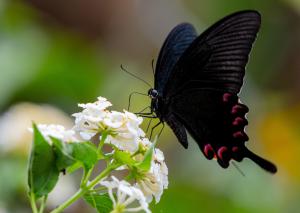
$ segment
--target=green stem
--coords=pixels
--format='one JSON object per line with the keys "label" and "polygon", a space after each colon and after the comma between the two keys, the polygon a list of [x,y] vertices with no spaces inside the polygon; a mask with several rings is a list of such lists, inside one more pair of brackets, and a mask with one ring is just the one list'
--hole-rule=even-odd
{"label": "green stem", "polygon": [[[94,167],[94,166],[87,172],[88,173],[84,172],[84,176],[82,180],[81,187],[85,186],[87,183],[93,171]],[[104,131],[102,132],[102,136],[98,146],[98,152],[102,152],[102,148],[106,139],[108,134],[106,133],[108,132]]]}
{"label": "green stem", "polygon": [[88,181],[90,176],[91,176],[92,172],[93,172],[94,166],[91,166],[93,167],[89,169],[87,173],[84,169],[84,175],[81,182],[80,186],[81,188],[85,187]]}
{"label": "green stem", "polygon": [[93,192],[97,192],[102,191],[108,188],[105,187],[100,187],[96,188],[90,191]]}
{"label": "green stem", "polygon": [[57,213],[62,212],[62,211],[73,203],[81,197],[92,188],[97,184],[105,177],[114,169],[118,167],[119,166],[110,166],[103,170],[101,174],[100,174],[92,181],[86,186],[81,188],[70,198],[58,207],[49,213]]}
{"label": "green stem", "polygon": [[57,213],[61,212],[66,208],[69,206],[78,199],[85,193],[85,190],[81,188],[74,194],[74,195],[58,207],[52,211],[50,212],[53,213]]}
{"label": "green stem", "polygon": [[87,188],[88,190],[92,188],[97,184],[99,183],[99,181],[105,177],[114,169],[118,167],[119,166],[115,167],[117,166],[108,166],[105,170],[104,169],[100,175],[99,175],[92,181],[86,186],[86,190]]}
{"label": "green stem", "polygon": [[108,135],[109,134],[105,131],[103,131],[101,137],[101,139],[98,146],[98,152],[99,152],[103,151],[101,150]]}
{"label": "green stem", "polygon": [[43,197],[42,200],[41,205],[39,211],[39,213],[43,213],[46,201],[47,201],[47,195]]}
{"label": "green stem", "polygon": [[31,192],[30,195],[30,202],[33,213],[38,213],[38,211],[35,200],[35,196],[33,192]]}

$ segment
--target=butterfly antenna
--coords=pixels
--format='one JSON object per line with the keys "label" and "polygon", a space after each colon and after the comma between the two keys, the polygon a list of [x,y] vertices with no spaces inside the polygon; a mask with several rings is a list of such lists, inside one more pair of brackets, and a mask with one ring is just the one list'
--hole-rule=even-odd
{"label": "butterfly antenna", "polygon": [[148,82],[137,76],[132,73],[131,73],[123,67],[122,63],[120,66],[120,67],[123,71],[135,78],[143,82],[149,86],[151,88],[152,88],[151,84],[148,83]]}
{"label": "butterfly antenna", "polygon": [[242,176],[246,177],[245,173],[241,170],[235,162],[232,162],[232,164]]}
{"label": "butterfly antenna", "polygon": [[152,68],[153,76],[155,75],[154,63],[154,59],[152,59],[151,66],[152,64]]}

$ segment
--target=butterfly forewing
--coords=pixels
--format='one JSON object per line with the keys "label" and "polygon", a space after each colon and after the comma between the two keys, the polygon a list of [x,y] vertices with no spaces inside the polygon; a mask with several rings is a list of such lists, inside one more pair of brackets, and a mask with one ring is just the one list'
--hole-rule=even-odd
{"label": "butterfly forewing", "polygon": [[155,83],[154,88],[161,94],[163,93],[164,87],[175,65],[182,54],[187,49],[197,36],[196,32],[194,28],[191,24],[183,23],[178,25],[170,32],[161,49],[157,62],[155,72]]}
{"label": "butterfly forewing", "polygon": [[238,94],[243,83],[243,79],[245,72],[245,68],[252,45],[255,39],[260,26],[260,14],[254,11],[245,11],[241,12],[235,13],[222,19],[207,30],[192,42],[191,44],[181,56],[170,75],[163,94],[166,96],[171,96],[183,90],[192,88],[203,89],[207,89],[217,91],[228,92]]}

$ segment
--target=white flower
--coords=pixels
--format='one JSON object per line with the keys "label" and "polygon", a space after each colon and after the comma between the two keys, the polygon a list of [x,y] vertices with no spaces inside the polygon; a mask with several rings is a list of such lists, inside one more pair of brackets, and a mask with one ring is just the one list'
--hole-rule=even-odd
{"label": "white flower", "polygon": [[[141,190],[133,186],[132,186],[127,182],[123,180],[119,181],[116,177],[112,176],[112,181],[101,181],[100,184],[108,188],[108,193],[113,203],[113,208],[114,208],[112,212],[116,213],[120,213],[125,211],[130,212],[135,212],[143,210],[148,213],[152,212],[148,209],[148,204],[144,195]],[[131,208],[127,207],[135,201],[138,201],[139,205],[140,206],[134,207],[129,207]],[[113,193],[113,192],[114,188],[116,191],[116,198]]]}
{"label": "white flower", "polygon": [[124,113],[119,112],[115,111],[110,111],[112,112],[108,114],[106,118],[104,118],[103,123],[109,128],[114,129],[121,128],[122,126],[125,122],[125,117]]}
{"label": "white flower", "polygon": [[164,161],[164,156],[161,150],[155,148],[152,161],[150,170],[146,173],[142,174],[142,178],[138,180],[137,181],[137,187],[140,188],[146,197],[147,202],[151,202],[154,195],[157,204],[160,200],[162,193],[163,195],[163,190],[168,188],[168,169]]}
{"label": "white flower", "polygon": [[139,125],[143,122],[142,118],[138,117],[134,114],[126,111],[123,112],[125,113],[115,112],[114,111],[110,113],[108,118],[104,122],[109,128],[112,132],[107,138],[107,139],[106,143],[110,143],[116,146],[118,149],[127,151],[132,152],[134,152],[138,150],[139,143],[139,139],[140,137],[145,135],[145,134],[139,127]]}
{"label": "white flower", "polygon": [[146,198],[146,200],[149,204],[152,200],[154,194],[156,200],[156,196],[157,198],[156,202],[159,202],[160,196],[162,195],[163,189],[162,191],[160,185],[159,180],[159,176],[154,176],[156,175],[152,172],[148,172],[145,174],[143,174],[143,176],[141,179],[137,180],[137,182],[136,186],[142,191]]}
{"label": "white flower", "polygon": [[144,137],[145,135],[145,134],[141,128],[140,130],[139,126],[142,124],[143,120],[141,117],[138,117],[134,114],[130,112],[124,110],[126,119],[127,121],[126,125],[129,131],[133,133],[137,134],[138,137]]}
{"label": "white flower", "polygon": [[133,134],[127,133],[119,133],[114,136],[110,135],[107,138],[107,143],[110,143],[116,146],[118,149],[128,151],[133,153],[134,152],[138,149],[138,144],[136,139]]}
{"label": "white flower", "polygon": [[[56,125],[52,124],[49,125],[45,124],[38,124],[37,127],[41,133],[50,144],[52,143],[50,137],[53,137],[58,139],[64,142],[77,142],[80,141],[76,138],[75,133],[73,130],[66,130],[64,126],[60,125]],[[29,130],[32,131],[32,129]]]}
{"label": "white flower", "polygon": [[88,140],[90,139],[102,130],[105,127],[101,126],[101,125],[103,121],[107,116],[108,112],[106,108],[113,105],[107,100],[108,99],[102,97],[98,97],[98,101],[97,101],[93,103],[82,104],[78,104],[79,107],[83,108],[83,111],[79,113],[74,113],[73,115],[75,118],[75,123],[74,130],[79,132],[83,139]]}
{"label": "white flower", "polygon": [[160,149],[156,148],[155,147],[154,154],[154,164],[155,164],[157,168],[156,172],[160,175],[160,178],[163,189],[167,189],[168,187],[169,182],[168,181],[168,169],[166,165],[163,152]]}
{"label": "white flower", "polygon": [[106,98],[99,96],[97,101],[93,103],[82,104],[78,104],[80,108],[88,109],[94,111],[102,111],[111,106],[112,106],[111,102],[109,102]]}

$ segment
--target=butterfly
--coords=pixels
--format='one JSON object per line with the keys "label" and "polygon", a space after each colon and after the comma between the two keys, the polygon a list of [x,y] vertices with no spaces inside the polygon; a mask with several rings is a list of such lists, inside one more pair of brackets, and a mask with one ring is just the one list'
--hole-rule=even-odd
{"label": "butterfly", "polygon": [[240,162],[244,158],[248,158],[265,170],[271,173],[276,173],[277,169],[275,165],[250,151],[245,145],[248,137],[244,130],[248,122],[246,116],[249,107],[241,103],[238,94],[242,86],[245,73],[245,67],[248,61],[250,51],[260,27],[261,17],[258,11],[247,10],[236,12],[223,18],[208,28],[205,32],[198,36],[193,26],[188,23],[179,24],[169,33],[160,51],[155,69],[154,79],[154,88],[149,89],[148,94],[151,98],[151,113],[154,113],[154,117],[159,118],[161,123],[167,123],[174,133],[184,148],[188,148],[187,132],[196,141],[205,157],[210,160],[214,158],[222,168],[227,168],[232,160]]}

